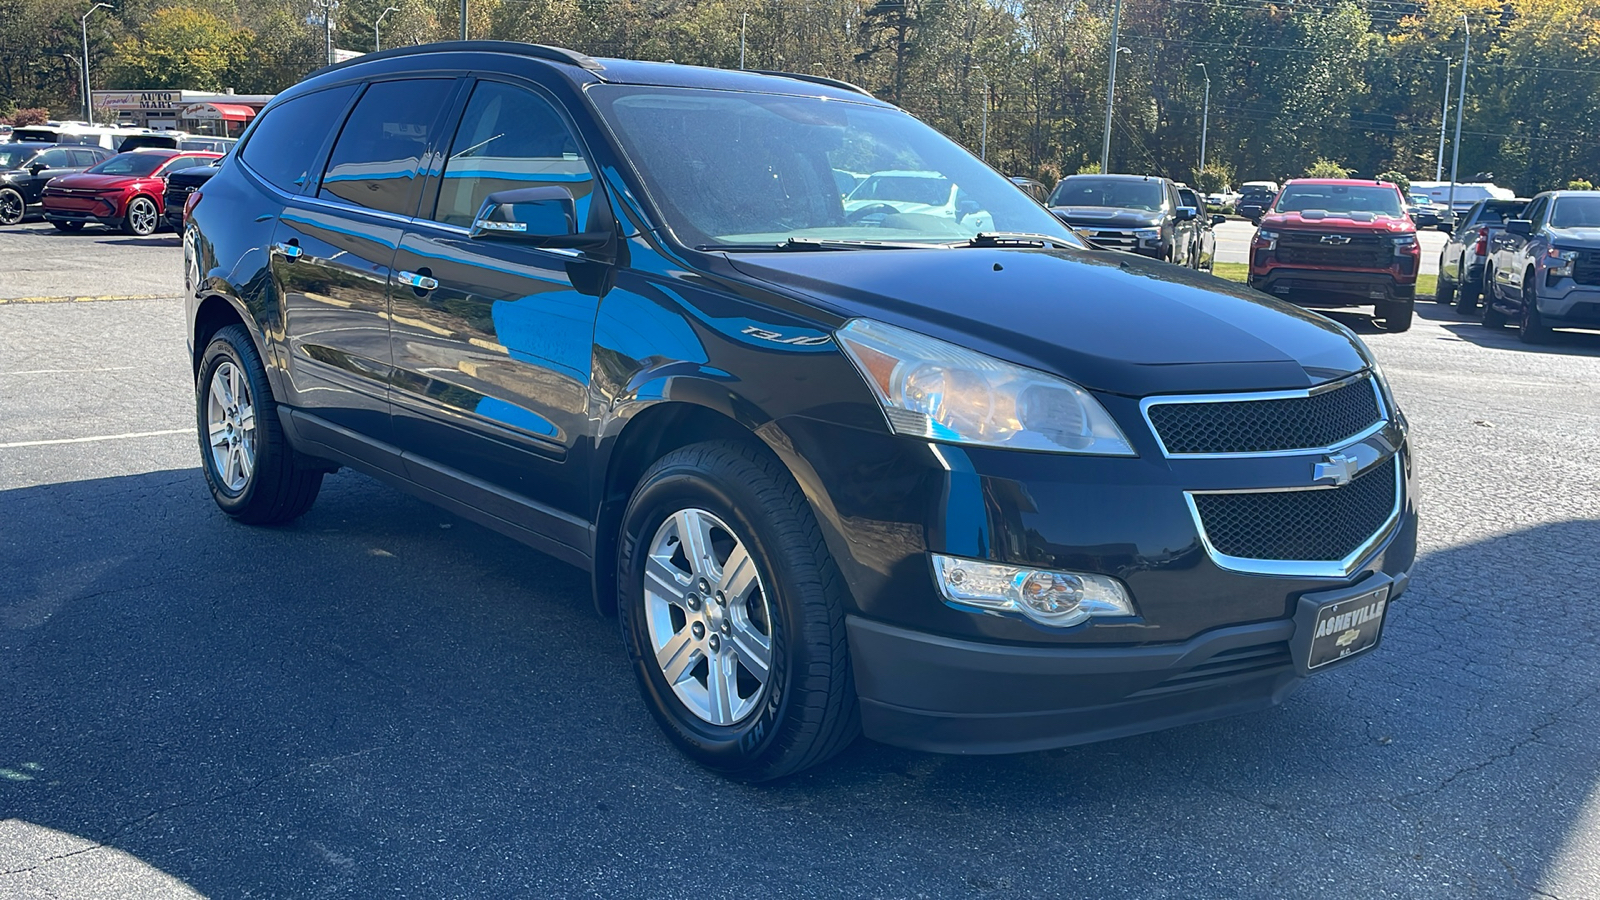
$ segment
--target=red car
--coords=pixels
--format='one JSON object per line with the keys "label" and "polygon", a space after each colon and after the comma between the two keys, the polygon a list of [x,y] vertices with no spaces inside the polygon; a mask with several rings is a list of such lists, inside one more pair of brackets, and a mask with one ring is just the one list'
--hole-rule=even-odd
{"label": "red car", "polygon": [[199,165],[206,165],[220,157],[218,153],[164,149],[142,149],[119,154],[80,173],[53,179],[44,187],[42,194],[44,217],[61,231],[76,231],[91,222],[98,222],[131,235],[147,235],[156,231],[163,221],[163,198],[166,176],[174,171]]}
{"label": "red car", "polygon": [[1252,287],[1306,306],[1371,305],[1386,331],[1406,331],[1412,323],[1420,250],[1415,225],[1406,212],[1405,199],[1396,185],[1382,182],[1341,179],[1299,179],[1288,182],[1265,212],[1251,246],[1249,282]]}

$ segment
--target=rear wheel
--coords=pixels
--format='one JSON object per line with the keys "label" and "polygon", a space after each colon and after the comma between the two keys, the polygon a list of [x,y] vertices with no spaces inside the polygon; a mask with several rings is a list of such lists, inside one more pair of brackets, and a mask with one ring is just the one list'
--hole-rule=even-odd
{"label": "rear wheel", "polygon": [[205,351],[196,382],[196,411],[204,475],[216,503],[226,514],[248,524],[269,525],[289,522],[308,510],[318,494],[325,471],[299,458],[288,444],[278,419],[278,411],[259,355],[244,325],[232,325],[219,330]]}
{"label": "rear wheel", "polygon": [[1480,320],[1485,327],[1493,329],[1503,328],[1508,322],[1508,316],[1495,307],[1499,299],[1499,294],[1493,271],[1486,270],[1484,277],[1483,305]]}
{"label": "rear wheel", "polygon": [[26,207],[24,199],[20,193],[13,188],[0,189],[0,225],[10,226],[21,222],[25,214]]}
{"label": "rear wheel", "polygon": [[1374,306],[1376,315],[1382,322],[1383,330],[1393,333],[1403,332],[1410,329],[1414,315],[1414,300],[1380,301]]}
{"label": "rear wheel", "polygon": [[1443,265],[1437,278],[1434,299],[1437,303],[1448,304],[1453,301],[1458,290],[1457,286],[1443,275]]}
{"label": "rear wheel", "polygon": [[1525,275],[1522,286],[1521,311],[1519,319],[1518,336],[1524,343],[1537,344],[1549,343],[1553,336],[1552,330],[1544,321],[1538,309],[1535,284],[1535,274],[1531,271]]}
{"label": "rear wheel", "polygon": [[121,228],[124,233],[136,236],[146,236],[154,233],[159,225],[159,214],[153,200],[147,197],[139,196],[129,202]]}
{"label": "rear wheel", "polygon": [[1483,295],[1482,281],[1458,286],[1454,306],[1457,313],[1463,315],[1470,315],[1476,311]]}
{"label": "rear wheel", "polygon": [[735,442],[709,442],[678,449],[657,462],[644,475],[625,512],[619,557],[620,625],[644,699],[665,733],[683,752],[705,766],[742,780],[759,781],[783,776],[825,760],[847,745],[859,731],[859,714],[844,634],[844,584],[828,553],[809,505],[786,470],[757,447]]}

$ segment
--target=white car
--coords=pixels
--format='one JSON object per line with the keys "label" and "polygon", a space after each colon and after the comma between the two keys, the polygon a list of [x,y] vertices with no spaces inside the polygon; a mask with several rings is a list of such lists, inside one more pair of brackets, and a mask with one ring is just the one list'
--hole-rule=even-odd
{"label": "white car", "polygon": [[940,173],[924,171],[880,171],[870,175],[844,199],[843,206],[846,218],[852,221],[862,220],[875,215],[925,215],[951,219],[964,230],[974,234],[994,230],[993,215],[979,208],[977,202],[968,199],[960,187]]}

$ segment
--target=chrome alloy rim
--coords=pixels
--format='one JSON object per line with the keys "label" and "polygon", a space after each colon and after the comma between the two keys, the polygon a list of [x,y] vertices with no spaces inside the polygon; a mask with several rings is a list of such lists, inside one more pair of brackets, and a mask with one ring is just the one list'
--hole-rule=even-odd
{"label": "chrome alloy rim", "polygon": [[136,232],[143,234],[154,232],[157,214],[154,205],[149,201],[141,198],[134,201],[129,210],[128,215]]}
{"label": "chrome alloy rim", "polygon": [[772,664],[772,620],[766,592],[746,547],[725,523],[706,510],[684,509],[670,516],[657,530],[649,546],[644,579],[645,610],[650,643],[658,667],[679,700],[702,721],[723,727],[735,724],[754,712],[764,695]]}
{"label": "chrome alloy rim", "polygon": [[10,225],[21,221],[24,214],[24,203],[20,195],[10,190],[0,193],[0,224]]}
{"label": "chrome alloy rim", "polygon": [[242,492],[250,481],[256,463],[256,430],[255,413],[247,381],[240,369],[230,361],[223,361],[216,369],[209,385],[206,406],[207,440],[215,473],[225,488],[232,493]]}

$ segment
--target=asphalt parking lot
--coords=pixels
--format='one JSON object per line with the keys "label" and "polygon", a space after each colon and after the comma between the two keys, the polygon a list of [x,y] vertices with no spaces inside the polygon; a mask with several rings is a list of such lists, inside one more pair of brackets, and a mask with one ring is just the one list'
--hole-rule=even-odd
{"label": "asphalt parking lot", "polygon": [[586,575],[352,472],[330,477],[314,510],[290,527],[265,531],[231,523],[213,507],[199,473],[180,299],[181,252],[172,236],[62,235],[34,224],[0,232],[0,898],[612,897],[1600,898],[1600,400],[1600,333],[1567,333],[1537,350],[1424,302],[1411,332],[1386,335],[1357,313],[1343,316],[1376,350],[1413,425],[1423,493],[1422,557],[1410,592],[1391,609],[1384,645],[1367,660],[1313,679],[1284,706],[1263,714],[1060,751],[996,758],[937,757],[860,742],[827,766],[766,787],[731,784],[688,764],[658,733],[636,692],[614,624],[591,611]]}

